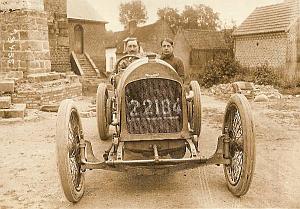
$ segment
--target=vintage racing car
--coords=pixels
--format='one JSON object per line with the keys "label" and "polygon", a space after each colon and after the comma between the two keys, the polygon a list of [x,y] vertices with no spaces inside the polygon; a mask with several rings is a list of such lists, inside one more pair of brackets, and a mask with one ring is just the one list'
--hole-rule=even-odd
{"label": "vintage racing car", "polygon": [[[114,75],[111,80],[114,92],[109,92],[106,84],[102,83],[98,86],[96,102],[97,122],[99,137],[103,140],[109,139],[109,127],[114,130],[111,139],[111,146],[104,152],[102,160],[97,159],[93,153],[91,142],[84,138],[80,116],[78,111],[72,100],[64,100],[59,107],[56,132],[57,152],[57,162],[62,188],[67,199],[72,202],[78,202],[84,193],[84,175],[87,170],[94,169],[102,169],[118,171],[135,171],[139,169],[160,173],[160,171],[173,171],[193,168],[204,165],[213,164],[218,165],[223,164],[227,185],[231,193],[236,196],[242,196],[248,191],[254,171],[255,157],[255,141],[254,128],[250,106],[246,98],[241,94],[232,95],[225,110],[223,127],[217,143],[216,152],[210,158],[203,158],[198,150],[198,142],[201,130],[201,96],[200,87],[197,81],[191,81],[187,88],[172,66],[151,54],[145,57],[125,56],[117,62]],[[124,70],[118,70],[118,66],[121,61],[130,57],[137,58]]]}

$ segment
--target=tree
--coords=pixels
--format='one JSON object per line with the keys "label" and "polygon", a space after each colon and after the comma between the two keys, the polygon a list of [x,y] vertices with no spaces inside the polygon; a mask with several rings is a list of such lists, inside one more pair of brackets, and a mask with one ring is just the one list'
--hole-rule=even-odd
{"label": "tree", "polygon": [[184,29],[193,29],[212,30],[216,30],[221,27],[220,26],[220,22],[218,13],[214,12],[213,9],[203,4],[198,4],[200,5],[196,5],[192,6],[186,5],[182,13],[180,14],[178,10],[173,8],[168,7],[160,9],[158,9],[157,14],[159,18],[165,20],[170,26],[173,30],[176,33],[180,26]]}
{"label": "tree", "polygon": [[186,5],[181,15],[182,21],[182,27],[185,29],[194,29],[213,30],[217,30],[219,27],[219,22],[220,22],[219,18],[218,13],[214,12],[213,9],[203,4],[199,4],[199,5],[190,6]]}
{"label": "tree", "polygon": [[136,24],[141,24],[145,23],[148,18],[147,16],[147,12],[145,6],[141,1],[142,0],[136,0],[126,3],[121,3],[119,7],[119,19],[121,23],[121,24],[126,25],[132,20],[134,20],[138,23]]}
{"label": "tree", "polygon": [[181,17],[179,13],[178,9],[170,8],[171,7],[167,7],[159,9],[158,8],[157,14],[160,20],[165,20],[169,25],[173,31],[175,33],[176,33],[180,26],[181,22]]}

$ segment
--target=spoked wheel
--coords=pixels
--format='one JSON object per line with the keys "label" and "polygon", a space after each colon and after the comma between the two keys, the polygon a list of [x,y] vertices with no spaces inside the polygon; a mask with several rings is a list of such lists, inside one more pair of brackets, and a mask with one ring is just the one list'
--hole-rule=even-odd
{"label": "spoked wheel", "polygon": [[99,136],[101,140],[104,140],[108,138],[109,130],[109,123],[111,120],[111,113],[110,109],[111,103],[108,102],[108,93],[107,89],[106,84],[102,83],[100,83],[97,90],[96,107],[97,119],[97,123]]}
{"label": "spoked wheel", "polygon": [[57,162],[58,170],[62,187],[65,195],[67,199],[71,202],[78,202],[83,195],[84,191],[84,174],[81,169],[80,150],[80,140],[82,136],[82,126],[80,118],[77,110],[72,100],[64,100],[61,104],[58,111],[58,115],[56,127],[56,137],[57,151]]}
{"label": "spoked wheel", "polygon": [[228,103],[226,108],[223,126],[223,134],[228,134],[229,138],[229,154],[231,162],[229,165],[224,165],[224,172],[228,187],[231,193],[236,196],[241,196],[247,193],[249,189],[252,179],[254,171],[255,163],[255,141],[253,121],[250,106],[245,96],[240,94],[234,94],[230,99]]}
{"label": "spoked wheel", "polygon": [[201,131],[201,92],[200,87],[197,81],[191,81],[190,84],[190,91],[193,91],[194,96],[192,100],[188,103],[188,117],[191,129],[193,129],[195,135],[199,136]]}

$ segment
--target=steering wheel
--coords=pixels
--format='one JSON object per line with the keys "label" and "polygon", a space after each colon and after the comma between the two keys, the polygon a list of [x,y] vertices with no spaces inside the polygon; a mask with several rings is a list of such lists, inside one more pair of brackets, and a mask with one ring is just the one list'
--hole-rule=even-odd
{"label": "steering wheel", "polygon": [[126,55],[124,56],[118,60],[115,66],[114,73],[117,73],[115,74],[119,73],[119,66],[121,62],[122,61],[129,58],[134,58],[134,61],[136,59],[140,59],[140,57],[136,55]]}

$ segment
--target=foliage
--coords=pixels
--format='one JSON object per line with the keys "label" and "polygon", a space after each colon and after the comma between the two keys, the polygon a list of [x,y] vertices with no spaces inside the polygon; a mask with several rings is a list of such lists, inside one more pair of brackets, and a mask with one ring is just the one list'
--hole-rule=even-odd
{"label": "foliage", "polygon": [[226,83],[234,81],[236,76],[242,74],[243,69],[240,64],[236,61],[230,56],[224,56],[210,62],[206,65],[204,70],[203,75],[200,81],[201,85],[206,87],[210,87],[216,84]]}
{"label": "foliage", "polygon": [[226,44],[228,45],[229,49],[229,50],[233,57],[234,51],[233,53],[234,49],[234,38],[232,34],[234,30],[234,28],[230,29],[226,29],[222,30],[224,33],[224,39]]}
{"label": "foliage", "polygon": [[162,20],[165,20],[169,25],[175,34],[177,32],[180,26],[181,22],[181,17],[179,13],[178,9],[171,8],[169,7],[164,7],[166,8],[158,9],[157,13],[158,17]]}
{"label": "foliage", "polygon": [[182,13],[181,13],[176,9],[168,7],[160,9],[157,12],[158,17],[161,19],[165,20],[171,27],[175,32],[181,27],[184,29],[192,29],[213,30],[217,30],[220,26],[220,22],[219,18],[218,13],[214,12],[213,9],[203,4],[199,4],[199,5],[190,6],[186,5]]}
{"label": "foliage", "polygon": [[280,83],[280,79],[278,74],[272,68],[267,65],[269,64],[263,64],[255,68],[254,73],[254,81],[256,84],[265,85],[271,85],[278,86]]}
{"label": "foliage", "polygon": [[137,22],[137,24],[141,24],[145,23],[148,18],[147,15],[146,7],[145,6],[141,1],[142,0],[136,0],[129,2],[125,3],[121,3],[119,7],[119,19],[121,23],[121,24],[126,25],[132,20],[138,21]]}
{"label": "foliage", "polygon": [[212,8],[203,4],[199,4],[199,5],[190,6],[186,5],[181,15],[182,19],[182,27],[185,29],[193,29],[212,30],[216,30],[219,26],[219,18],[218,13],[214,12]]}

